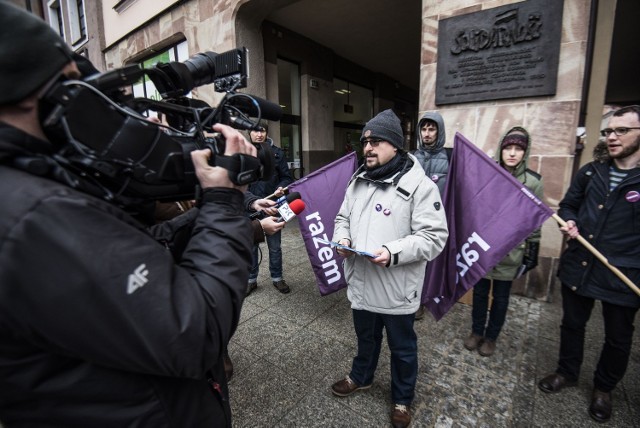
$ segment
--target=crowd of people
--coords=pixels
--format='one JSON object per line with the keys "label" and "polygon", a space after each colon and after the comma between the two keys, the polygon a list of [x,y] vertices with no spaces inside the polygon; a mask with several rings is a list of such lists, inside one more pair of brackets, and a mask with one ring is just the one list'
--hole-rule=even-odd
{"label": "crowd of people", "polygon": [[[201,191],[193,200],[154,205],[154,218],[143,223],[123,201],[104,197],[104,189],[60,155],[67,140],[51,133],[41,119],[52,112],[42,94],[83,76],[70,49],[48,25],[34,15],[0,0],[0,192],[2,199],[0,234],[0,421],[7,426],[232,426],[227,384],[233,372],[227,349],[239,322],[243,302],[256,287],[261,258],[259,243],[267,241],[271,282],[280,294],[292,291],[283,276],[280,232],[286,223],[276,220],[275,201],[293,181],[281,149],[268,136],[267,123],[258,123],[247,137],[229,126],[217,124],[212,127],[226,138],[225,156],[256,156],[261,145],[267,145],[274,156],[274,173],[269,180],[240,185],[233,181],[225,167],[210,165],[211,149],[193,150],[190,155]],[[362,129],[363,162],[351,178],[334,225],[333,239],[343,246],[373,249],[371,256],[361,257],[340,248],[358,348],[348,375],[329,386],[334,396],[345,397],[372,386],[385,332],[391,355],[391,422],[394,427],[409,426],[418,370],[417,339],[413,324],[425,309],[421,304],[426,264],[441,253],[449,236],[442,196],[452,151],[445,147],[445,125],[441,114],[428,112],[418,122],[416,152],[406,152],[401,122],[392,110],[384,110],[369,120]],[[619,277],[577,241],[582,236],[595,245],[636,285],[640,279],[640,106],[617,109],[602,132],[607,144],[606,156],[581,167],[561,203],[559,213],[567,224],[559,229],[569,238],[557,272],[562,283],[563,313],[557,370],[537,383],[542,392],[555,393],[576,385],[584,352],[585,327],[596,300],[602,302],[606,336],[594,376],[589,415],[599,423],[611,419],[611,392],[624,376],[630,356],[635,317],[640,299]],[[491,357],[506,317],[512,281],[537,266],[541,230],[536,230],[474,286],[470,337],[463,338],[464,348]],[[542,177],[527,168],[532,136],[521,126],[512,126],[497,143],[496,162],[538,197],[543,197]],[[251,221],[249,213],[264,213]]]}

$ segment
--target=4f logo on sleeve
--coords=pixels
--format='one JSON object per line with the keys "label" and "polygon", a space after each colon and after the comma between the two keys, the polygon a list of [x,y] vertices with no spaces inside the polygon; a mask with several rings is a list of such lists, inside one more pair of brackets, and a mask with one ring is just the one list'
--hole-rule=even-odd
{"label": "4f logo on sleeve", "polygon": [[146,268],[146,264],[142,264],[136,268],[133,273],[129,275],[128,279],[127,294],[131,294],[139,288],[145,285],[148,281],[147,276],[149,272]]}

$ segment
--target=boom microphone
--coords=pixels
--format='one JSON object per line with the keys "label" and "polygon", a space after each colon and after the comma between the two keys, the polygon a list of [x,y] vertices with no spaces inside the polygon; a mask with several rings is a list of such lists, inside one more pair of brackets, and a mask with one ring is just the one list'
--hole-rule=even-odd
{"label": "boom microphone", "polygon": [[[295,200],[300,200],[301,196],[299,192],[292,192],[287,195],[284,195],[276,200],[274,207],[278,208],[287,202],[289,204]],[[264,217],[263,211],[259,211],[255,213],[253,213],[248,217],[252,220]]]}
{"label": "boom microphone", "polygon": [[251,98],[237,95],[230,98],[228,102],[229,105],[233,106],[246,113],[251,117],[258,117],[260,112],[261,119],[273,121],[279,121],[282,116],[282,108],[277,104],[252,95]]}

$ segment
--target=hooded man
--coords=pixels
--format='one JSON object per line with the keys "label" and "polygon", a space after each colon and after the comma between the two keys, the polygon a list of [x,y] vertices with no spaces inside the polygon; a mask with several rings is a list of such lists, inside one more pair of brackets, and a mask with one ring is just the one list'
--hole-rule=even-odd
{"label": "hooded man", "polygon": [[442,116],[436,112],[427,112],[422,117],[418,123],[417,130],[417,149],[413,153],[419,164],[423,169],[426,176],[432,180],[437,186],[442,197],[444,190],[449,167],[450,149],[445,149],[446,136],[444,122]]}
{"label": "hooded man", "polygon": [[[419,164],[423,169],[426,176],[437,185],[441,198],[443,195],[449,167],[449,161],[451,153],[451,148],[445,148],[446,135],[443,118],[438,112],[426,112],[419,121],[416,129],[417,139],[417,149],[413,153]],[[421,305],[417,311],[415,317],[418,320],[423,319],[425,312],[425,307]]]}

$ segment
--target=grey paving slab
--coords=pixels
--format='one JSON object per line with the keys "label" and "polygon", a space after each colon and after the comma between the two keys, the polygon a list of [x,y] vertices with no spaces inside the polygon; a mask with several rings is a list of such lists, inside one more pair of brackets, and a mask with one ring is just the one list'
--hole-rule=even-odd
{"label": "grey paving slab", "polygon": [[[622,427],[640,427],[640,332],[636,330],[627,376],[613,393],[614,411],[611,421],[603,425],[591,420],[587,412],[591,394],[593,373],[603,341],[603,327],[600,304],[596,304],[587,330],[583,368],[578,385],[553,395],[544,394],[536,388],[538,380],[555,369],[559,344],[559,329],[562,312],[559,290],[553,290],[551,303],[520,296],[512,296],[506,323],[493,356],[488,358],[465,349],[461,343],[470,332],[472,307],[457,303],[444,318],[437,322],[428,314],[415,324],[419,354],[419,370],[413,407],[413,427]],[[292,288],[291,294],[281,294],[271,284],[266,250],[258,281],[259,289],[245,300],[240,325],[229,346],[236,373],[230,384],[231,401],[235,427],[389,427],[390,393],[389,351],[384,344],[372,388],[344,398],[334,397],[330,391],[330,385],[348,373],[356,347],[350,308],[345,289],[325,297],[319,295],[305,249],[296,224],[292,221],[283,231],[284,277]]]}

